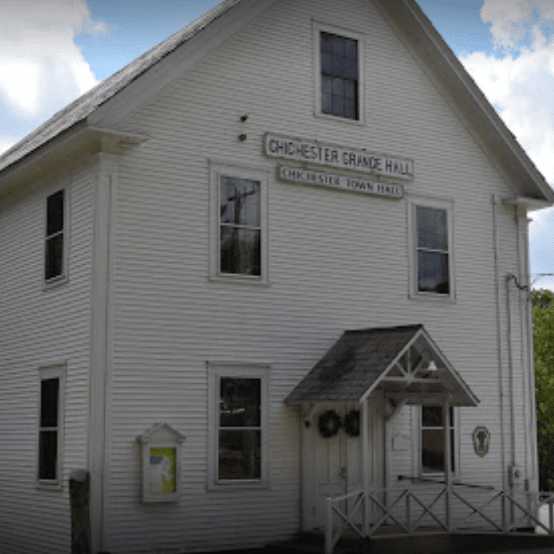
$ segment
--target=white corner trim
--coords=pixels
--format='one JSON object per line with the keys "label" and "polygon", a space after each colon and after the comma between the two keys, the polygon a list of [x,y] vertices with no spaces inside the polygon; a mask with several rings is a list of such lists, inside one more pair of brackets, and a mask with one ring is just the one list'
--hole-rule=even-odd
{"label": "white corner trim", "polygon": [[93,548],[95,552],[103,548],[104,493],[106,484],[106,447],[110,427],[107,415],[109,406],[111,322],[110,313],[110,288],[112,225],[112,204],[113,190],[117,182],[118,161],[116,155],[98,154],[96,158],[97,165],[95,178],[93,183],[94,191],[93,267],[91,305],[91,353],[89,399],[88,452],[88,463],[91,476],[91,524]]}

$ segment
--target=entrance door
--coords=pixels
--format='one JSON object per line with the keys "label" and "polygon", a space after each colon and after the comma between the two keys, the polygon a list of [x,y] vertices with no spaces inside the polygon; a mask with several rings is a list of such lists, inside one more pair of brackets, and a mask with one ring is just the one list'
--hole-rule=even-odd
{"label": "entrance door", "polygon": [[[312,450],[305,453],[303,478],[312,480],[312,486],[307,487],[314,495],[311,500],[306,497],[305,501],[311,502],[312,529],[324,531],[326,518],[326,499],[363,489],[362,468],[361,436],[354,437],[348,434],[343,427],[332,437],[326,438],[321,435],[318,424],[320,416],[328,410],[334,410],[344,423],[346,415],[353,410],[360,410],[359,403],[323,404],[315,411],[310,429]],[[382,429],[382,413],[379,400],[369,402],[369,425],[368,434],[370,450],[368,473],[372,486],[381,487],[383,480],[383,435],[378,431]]]}

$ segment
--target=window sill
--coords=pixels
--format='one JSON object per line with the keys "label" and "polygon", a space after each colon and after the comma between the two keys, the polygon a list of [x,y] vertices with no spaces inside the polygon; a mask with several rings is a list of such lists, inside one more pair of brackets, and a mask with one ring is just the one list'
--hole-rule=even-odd
{"label": "window sill", "polygon": [[52,492],[59,492],[63,490],[63,487],[61,483],[57,481],[53,482],[45,481],[37,481],[36,485],[36,489],[38,490]]}
{"label": "window sill", "polygon": [[334,122],[345,123],[350,125],[361,126],[365,126],[365,120],[362,118],[356,120],[333,115],[331,114],[326,114],[317,110],[314,114],[316,118]]}
{"label": "window sill", "polygon": [[213,283],[220,283],[241,285],[261,287],[270,287],[271,283],[265,278],[251,277],[239,275],[234,275],[217,274],[208,276],[208,280]]}
{"label": "window sill", "polygon": [[66,275],[61,275],[63,276],[56,277],[43,282],[43,291],[47,291],[55,289],[64,285],[69,282],[69,277]]}
{"label": "window sill", "polygon": [[452,304],[456,304],[457,302],[455,295],[445,295],[433,293],[420,293],[410,292],[408,297],[412,300],[423,302],[432,302]]}
{"label": "window sill", "polygon": [[247,481],[241,482],[238,481],[234,482],[220,482],[210,483],[208,486],[208,492],[226,492],[256,490],[267,490],[271,488],[268,482],[264,481]]}

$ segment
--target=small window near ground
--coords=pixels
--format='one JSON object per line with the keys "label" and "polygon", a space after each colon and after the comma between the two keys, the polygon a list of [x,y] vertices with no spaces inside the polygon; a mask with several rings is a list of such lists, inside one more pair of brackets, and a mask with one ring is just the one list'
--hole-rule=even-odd
{"label": "small window near ground", "polygon": [[353,120],[360,120],[359,83],[359,47],[358,40],[327,32],[320,32],[321,86],[321,113]]}
{"label": "small window near ground", "polygon": [[423,293],[450,296],[452,291],[451,280],[451,268],[449,236],[449,214],[447,209],[417,205],[415,209],[416,259],[416,273],[417,293]]}
{"label": "small window near ground", "polygon": [[65,276],[65,250],[66,246],[65,227],[65,191],[61,190],[48,196],[46,202],[46,224],[44,278],[46,282],[52,282]]}
{"label": "small window near ground", "polygon": [[267,368],[259,366],[247,366],[243,368],[219,365],[210,367],[209,379],[210,395],[210,486],[264,486],[267,482],[267,443],[268,437],[267,414],[268,392]]}
{"label": "small window near ground", "polygon": [[63,398],[64,372],[63,368],[49,368],[41,370],[38,445],[38,478],[41,483],[52,484],[58,484],[60,480],[60,462],[62,454],[63,410]]}
{"label": "small window near ground", "polygon": [[[421,470],[423,474],[431,474],[444,473],[445,463],[445,439],[443,419],[443,408],[440,406],[423,406],[421,409],[421,435],[420,439],[421,449]],[[456,471],[455,461],[456,457],[455,448],[455,439],[454,410],[450,407],[449,416],[449,424],[451,451],[451,456],[450,463],[452,474]]]}

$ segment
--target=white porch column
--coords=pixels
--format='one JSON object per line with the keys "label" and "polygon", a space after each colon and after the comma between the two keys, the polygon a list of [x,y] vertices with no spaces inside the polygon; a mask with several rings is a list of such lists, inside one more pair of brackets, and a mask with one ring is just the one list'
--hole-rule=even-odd
{"label": "white porch column", "polygon": [[370,510],[368,497],[370,485],[370,477],[369,473],[370,467],[369,436],[369,414],[368,399],[363,399],[361,407],[361,440],[362,462],[362,481],[364,493],[364,533],[367,537],[369,533],[370,515]]}
{"label": "white porch column", "polygon": [[445,500],[446,509],[445,513],[446,525],[449,532],[452,530],[451,519],[451,495],[450,493],[452,477],[451,472],[451,443],[450,420],[450,406],[448,397],[446,397],[443,402],[442,410],[444,433],[444,459],[444,471],[446,487]]}

